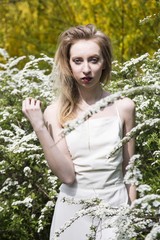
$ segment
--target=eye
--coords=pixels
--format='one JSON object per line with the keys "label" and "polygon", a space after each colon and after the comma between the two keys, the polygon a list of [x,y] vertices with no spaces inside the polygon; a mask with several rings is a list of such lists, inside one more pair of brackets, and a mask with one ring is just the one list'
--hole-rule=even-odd
{"label": "eye", "polygon": [[94,64],[96,64],[99,60],[100,59],[96,57],[92,57],[91,59],[90,57],[90,62]]}
{"label": "eye", "polygon": [[73,62],[78,65],[81,64],[82,60],[83,59],[78,58],[74,58],[76,59],[73,59]]}

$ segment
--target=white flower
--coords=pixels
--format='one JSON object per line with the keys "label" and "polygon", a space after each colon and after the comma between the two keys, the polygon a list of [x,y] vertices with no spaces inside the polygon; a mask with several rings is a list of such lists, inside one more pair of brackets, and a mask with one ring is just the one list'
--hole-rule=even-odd
{"label": "white flower", "polygon": [[145,240],[158,240],[158,238],[157,238],[159,233],[160,236],[160,225],[156,224],[155,224],[152,229],[150,233],[146,236]]}
{"label": "white flower", "polygon": [[1,213],[4,209],[4,208],[0,206],[0,211]]}
{"label": "white flower", "polygon": [[148,185],[146,184],[142,184],[137,187],[137,191],[139,192],[141,197],[145,195],[145,193],[150,191],[151,189],[152,188]]}
{"label": "white flower", "polygon": [[20,201],[21,200],[13,202],[12,205],[13,206],[20,205],[24,205],[28,208],[31,208],[32,207],[32,203],[33,199],[30,197],[26,197],[25,199]]}
{"label": "white flower", "polygon": [[13,186],[17,186],[18,185],[18,181],[15,181],[10,178],[7,178],[3,184],[2,186],[3,186],[1,190],[0,189],[0,194],[4,192],[10,191],[9,190],[9,188]]}
{"label": "white flower", "polygon": [[160,206],[160,201],[155,200],[153,203],[153,206],[156,207]]}
{"label": "white flower", "polygon": [[30,176],[32,172],[30,168],[29,167],[25,167],[23,170],[24,173],[26,177],[30,177]]}
{"label": "white flower", "polygon": [[4,57],[5,60],[9,58],[9,55],[5,49],[1,48],[0,49],[0,55]]}

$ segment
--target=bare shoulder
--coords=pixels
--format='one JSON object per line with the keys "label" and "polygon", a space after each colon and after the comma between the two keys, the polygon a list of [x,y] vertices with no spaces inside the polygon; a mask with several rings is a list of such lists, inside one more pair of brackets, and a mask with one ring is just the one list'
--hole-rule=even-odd
{"label": "bare shoulder", "polygon": [[133,121],[134,121],[135,115],[135,105],[134,101],[127,97],[120,99],[117,101],[117,105],[120,115],[124,122]]}
{"label": "bare shoulder", "polygon": [[123,98],[117,101],[117,103],[119,107],[119,109],[125,112],[129,112],[127,111],[131,112],[135,110],[135,105],[134,101],[127,97]]}

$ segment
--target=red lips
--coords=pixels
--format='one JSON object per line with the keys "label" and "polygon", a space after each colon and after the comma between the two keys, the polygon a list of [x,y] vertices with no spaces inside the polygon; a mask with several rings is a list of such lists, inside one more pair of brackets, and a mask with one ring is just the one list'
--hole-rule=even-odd
{"label": "red lips", "polygon": [[81,79],[83,80],[82,81],[85,83],[89,83],[92,79],[91,77],[85,77]]}

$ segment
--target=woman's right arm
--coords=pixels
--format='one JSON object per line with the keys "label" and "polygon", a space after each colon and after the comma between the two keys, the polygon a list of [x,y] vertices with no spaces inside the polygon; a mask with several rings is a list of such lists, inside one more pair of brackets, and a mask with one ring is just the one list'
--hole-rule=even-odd
{"label": "woman's right arm", "polygon": [[68,184],[72,184],[75,180],[75,174],[73,162],[68,158],[58,149],[45,124],[44,118],[43,114],[41,110],[41,104],[39,100],[37,100],[30,98],[25,99],[23,102],[22,110],[23,112],[30,122],[39,140],[43,150],[44,154],[49,166],[55,175],[64,183]]}

